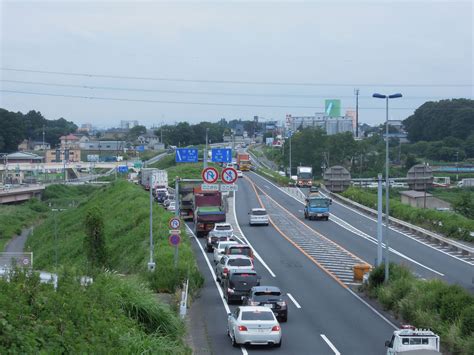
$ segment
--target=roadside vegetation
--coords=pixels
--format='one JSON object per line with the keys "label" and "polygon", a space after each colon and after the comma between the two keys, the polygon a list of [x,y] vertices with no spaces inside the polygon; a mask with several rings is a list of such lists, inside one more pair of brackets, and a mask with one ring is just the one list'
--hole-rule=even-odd
{"label": "roadside vegetation", "polygon": [[[470,236],[470,232],[474,230],[474,220],[467,218],[460,214],[452,212],[444,212],[428,209],[415,208],[401,203],[398,199],[390,198],[390,215],[394,217],[430,230],[434,232],[438,232],[450,238],[474,242],[474,237]],[[340,195],[373,209],[377,209],[377,192],[369,189],[364,189],[351,187]]]}
{"label": "roadside vegetation", "polygon": [[449,285],[440,280],[421,280],[416,278],[407,267],[394,264],[390,264],[390,279],[388,284],[384,284],[384,264],[371,271],[368,284],[361,287],[369,296],[378,300],[386,310],[392,311],[396,317],[419,328],[428,328],[440,335],[443,348],[449,353],[466,355],[474,353],[474,296],[458,285]]}
{"label": "roadside vegetation", "polygon": [[157,302],[155,295],[135,277],[123,278],[109,272],[97,274],[93,283],[87,286],[81,286],[78,281],[81,274],[76,270],[64,267],[59,273],[59,280],[57,290],[50,284],[41,284],[37,275],[17,270],[11,272],[9,281],[0,278],[0,353],[47,353],[51,354],[68,353],[122,353],[191,354],[190,348],[183,344],[184,326],[170,307]]}

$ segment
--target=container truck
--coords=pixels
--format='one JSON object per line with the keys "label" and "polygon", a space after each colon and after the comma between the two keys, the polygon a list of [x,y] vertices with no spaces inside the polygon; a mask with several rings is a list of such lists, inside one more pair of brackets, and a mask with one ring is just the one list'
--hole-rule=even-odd
{"label": "container truck", "polygon": [[318,196],[320,195],[310,194],[306,199],[306,203],[304,209],[304,215],[305,219],[322,219],[327,221],[329,218],[329,205],[333,202],[329,198]]}
{"label": "container truck", "polygon": [[308,167],[301,166],[297,167],[297,186],[300,187],[311,187],[312,185],[313,176],[312,171],[312,167]]}
{"label": "container truck", "polygon": [[142,168],[140,172],[140,184],[147,190],[151,189],[150,188],[150,177],[158,171],[158,169],[154,168]]}
{"label": "container truck", "polygon": [[251,166],[250,157],[248,153],[238,153],[237,156],[237,164],[239,168],[239,170],[244,171],[249,171]]}
{"label": "container truck", "polygon": [[183,182],[179,184],[179,204],[180,216],[185,220],[189,220],[194,218],[194,211],[193,198],[194,188],[201,185],[203,183],[200,181],[196,181],[192,182]]}
{"label": "container truck", "polygon": [[470,188],[474,187],[474,178],[465,178],[458,182],[457,186],[461,188]]}
{"label": "container truck", "polygon": [[204,191],[199,187],[194,187],[194,219],[195,233],[196,237],[206,236],[214,227],[215,223],[222,223],[226,221],[226,216],[222,201],[222,194],[218,191]]}

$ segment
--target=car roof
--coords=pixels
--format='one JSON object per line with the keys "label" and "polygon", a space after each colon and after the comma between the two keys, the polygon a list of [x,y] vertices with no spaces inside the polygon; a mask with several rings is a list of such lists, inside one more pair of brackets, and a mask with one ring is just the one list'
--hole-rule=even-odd
{"label": "car roof", "polygon": [[231,241],[227,240],[228,241],[220,241],[218,244],[218,248],[220,244],[224,245],[232,245],[237,244],[235,245],[239,244],[235,241]]}
{"label": "car roof", "polygon": [[260,306],[239,306],[241,312],[247,311],[256,312],[254,311],[265,312],[269,312],[273,313],[272,309],[268,307]]}
{"label": "car roof", "polygon": [[266,209],[264,208],[252,208],[252,211],[266,211]]}
{"label": "car roof", "polygon": [[239,244],[235,243],[237,244],[232,244],[228,246],[242,248],[247,247],[245,248],[250,248],[250,246],[246,244]]}
{"label": "car roof", "polygon": [[252,288],[252,292],[280,292],[281,294],[281,290],[278,287],[274,286],[255,286]]}

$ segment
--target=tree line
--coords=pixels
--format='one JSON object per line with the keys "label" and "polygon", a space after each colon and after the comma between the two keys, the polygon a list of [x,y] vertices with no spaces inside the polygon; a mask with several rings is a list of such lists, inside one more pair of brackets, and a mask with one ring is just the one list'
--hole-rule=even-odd
{"label": "tree line", "polygon": [[26,114],[19,112],[13,112],[0,108],[0,152],[8,153],[17,151],[19,144],[25,139],[29,139],[37,141],[42,141],[43,137],[43,127],[45,134],[45,142],[50,143],[52,147],[58,144],[60,136],[76,131],[77,127],[74,123],[63,118],[55,120],[49,120],[43,117],[39,111],[30,111]]}

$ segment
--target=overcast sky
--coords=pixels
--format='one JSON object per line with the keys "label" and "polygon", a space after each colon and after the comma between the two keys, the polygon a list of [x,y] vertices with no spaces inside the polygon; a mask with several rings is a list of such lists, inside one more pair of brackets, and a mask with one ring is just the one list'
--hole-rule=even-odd
{"label": "overcast sky", "polygon": [[[404,119],[425,101],[446,98],[473,98],[473,7],[471,1],[305,1],[268,2],[220,1],[215,2],[107,1],[1,1],[0,107],[14,111],[40,110],[48,120],[63,117],[78,124],[90,122],[99,127],[119,126],[120,120],[136,120],[147,126],[180,121],[198,122],[203,120],[216,121],[222,117],[250,119],[255,115],[269,119],[283,120],[286,114],[309,115],[324,111],[324,98],[341,98],[343,110],[355,107],[354,88],[360,88],[359,121],[374,124],[385,121],[384,100],[370,98],[373,92],[402,93],[405,97],[391,101],[390,119]],[[5,69],[92,74],[88,76],[15,71]]]}

